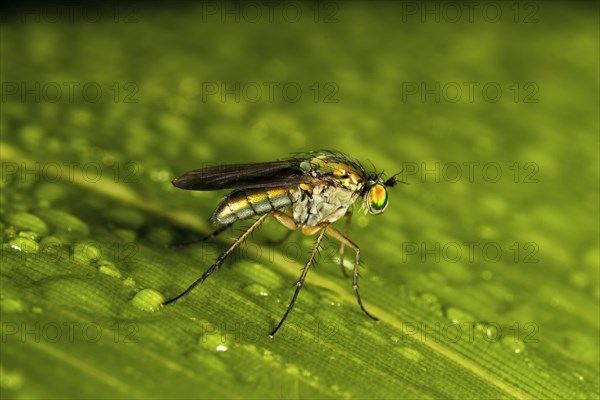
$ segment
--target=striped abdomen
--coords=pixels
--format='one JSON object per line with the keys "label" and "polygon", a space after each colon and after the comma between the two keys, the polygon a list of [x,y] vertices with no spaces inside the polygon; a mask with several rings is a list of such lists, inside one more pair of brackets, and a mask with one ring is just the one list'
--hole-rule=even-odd
{"label": "striped abdomen", "polygon": [[224,198],[215,211],[212,217],[213,222],[223,224],[228,224],[254,216],[261,215],[274,210],[279,210],[291,206],[298,192],[292,188],[271,188],[267,189],[245,189],[234,191]]}

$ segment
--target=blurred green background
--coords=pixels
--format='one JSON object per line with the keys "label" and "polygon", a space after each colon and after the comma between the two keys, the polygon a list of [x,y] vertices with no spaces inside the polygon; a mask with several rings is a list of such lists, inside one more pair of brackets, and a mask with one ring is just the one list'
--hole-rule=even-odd
{"label": "blurred green background", "polygon": [[[106,4],[86,7],[26,4],[5,7],[1,28],[1,205],[2,261],[0,396],[4,398],[599,398],[599,134],[598,3],[527,2],[381,3],[338,2],[234,3]],[[274,222],[267,223],[218,272],[181,302],[161,309],[159,302],[178,293],[197,277],[248,223],[243,223],[210,244],[175,251],[165,246],[210,233],[209,217],[223,192],[186,192],[172,187],[169,180],[188,170],[212,164],[269,161],[317,148],[341,150],[390,175],[403,169],[402,179],[410,183],[391,189],[388,209],[380,217],[356,214],[349,237],[362,248],[361,292],[366,305],[382,321],[373,324],[356,305],[350,280],[340,273],[334,240],[327,242],[282,332],[272,341],[265,337],[284,312],[313,240],[297,233],[284,245],[269,245],[286,232]]]}

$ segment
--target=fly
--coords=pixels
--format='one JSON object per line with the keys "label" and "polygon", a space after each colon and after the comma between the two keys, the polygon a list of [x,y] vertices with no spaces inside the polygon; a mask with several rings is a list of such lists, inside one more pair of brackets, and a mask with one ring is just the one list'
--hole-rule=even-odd
{"label": "fly", "polygon": [[[309,269],[326,234],[340,242],[340,263],[343,273],[347,275],[342,263],[345,245],[355,252],[353,275],[353,288],[358,304],[364,313],[373,320],[378,319],[365,309],[358,290],[359,247],[347,237],[351,215],[350,207],[360,198],[365,212],[372,214],[381,214],[388,205],[387,187],[393,187],[399,182],[395,175],[386,180],[378,173],[367,173],[358,161],[342,153],[326,151],[307,153],[298,157],[274,162],[218,166],[199,169],[188,172],[172,181],[173,185],[181,189],[205,191],[232,189],[223,199],[212,215],[212,223],[222,225],[204,240],[216,237],[237,221],[258,217],[253,223],[215,262],[208,270],[184,291],[172,299],[165,301],[163,305],[172,303],[189,293],[211,275],[238,246],[270,216],[291,231],[300,228],[304,235],[316,235],[314,246],[296,284],[296,288],[290,303],[281,320],[269,336],[273,337],[285,321],[294,306]],[[345,216],[346,220],[344,233],[333,227],[332,223]]]}

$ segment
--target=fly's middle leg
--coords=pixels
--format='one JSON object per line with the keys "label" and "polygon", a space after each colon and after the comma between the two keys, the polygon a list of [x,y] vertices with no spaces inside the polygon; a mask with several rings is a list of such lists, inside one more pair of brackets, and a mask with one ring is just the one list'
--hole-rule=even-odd
{"label": "fly's middle leg", "polygon": [[[340,267],[344,276],[348,278],[348,274],[345,267],[344,266],[344,258],[345,243],[342,241],[340,241],[339,256]],[[351,218],[352,216],[352,212],[348,211],[347,215],[346,213],[346,218],[343,235],[347,237],[348,233],[349,234]]]}
{"label": "fly's middle leg", "polygon": [[270,213],[271,217],[272,216],[280,223],[285,227],[291,231],[292,231],[298,228],[298,226],[294,219],[290,216],[280,211],[275,210]]}
{"label": "fly's middle leg", "polygon": [[359,259],[360,251],[359,247],[343,234],[329,224],[326,228],[327,233],[339,241],[343,243],[347,246],[351,248],[355,251],[355,260],[353,272],[353,287],[357,301],[360,307],[365,314],[372,319],[377,321],[378,319],[366,310],[362,302],[358,289],[358,275]]}
{"label": "fly's middle leg", "polygon": [[309,258],[306,263],[296,284],[296,288],[294,294],[290,303],[287,309],[282,318],[276,327],[269,335],[272,338],[282,325],[291,311],[296,301],[298,295],[301,289],[306,277],[308,270],[312,263],[318,251],[321,242],[325,234],[328,225],[319,226],[318,235],[314,246]]}

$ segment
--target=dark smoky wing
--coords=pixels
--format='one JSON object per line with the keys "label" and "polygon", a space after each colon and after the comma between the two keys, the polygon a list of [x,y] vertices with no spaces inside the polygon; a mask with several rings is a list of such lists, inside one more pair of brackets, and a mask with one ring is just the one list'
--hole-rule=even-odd
{"label": "dark smoky wing", "polygon": [[180,176],[172,181],[173,185],[179,188],[189,190],[208,191],[212,190],[269,187],[286,186],[303,182],[306,178],[299,166],[298,160],[286,160],[266,163],[236,164],[209,167],[190,171]]}

